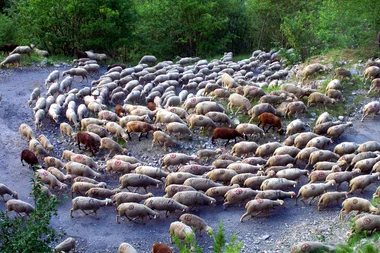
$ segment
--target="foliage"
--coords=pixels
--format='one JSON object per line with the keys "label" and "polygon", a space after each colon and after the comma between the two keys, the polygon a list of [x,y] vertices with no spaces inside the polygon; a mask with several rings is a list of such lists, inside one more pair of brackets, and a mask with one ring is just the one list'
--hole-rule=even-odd
{"label": "foliage", "polygon": [[301,60],[301,55],[296,52],[293,48],[286,50],[285,48],[281,48],[278,52],[278,54],[284,62],[286,66],[290,66],[300,63],[302,59]]}
{"label": "foliage", "polygon": [[361,253],[374,253],[379,252],[379,246],[378,248],[379,243],[380,233],[376,233],[372,236],[368,236],[367,233],[356,233],[354,232],[347,240],[345,243],[337,245],[336,250],[337,253],[352,253],[356,252]]}
{"label": "foliage", "polygon": [[35,209],[28,218],[18,217],[12,219],[6,214],[2,212],[0,214],[0,251],[5,253],[10,252],[14,253],[17,252],[51,252],[52,248],[48,245],[58,242],[64,233],[55,231],[50,225],[50,221],[52,217],[57,215],[57,207],[60,201],[56,198],[46,198],[46,194],[41,189],[42,184],[38,178],[33,184],[31,196],[35,199]]}
{"label": "foliage", "polygon": [[[242,242],[236,243],[236,234],[233,234],[231,238],[229,243],[227,243],[223,227],[223,221],[221,221],[219,225],[219,229],[217,235],[213,232],[208,232],[213,239],[213,253],[239,253],[242,248]],[[203,252],[203,249],[199,247],[194,237],[195,236],[187,236],[184,243],[179,238],[172,234],[173,240],[175,244],[179,249],[181,253],[199,252]]]}
{"label": "foliage", "polygon": [[10,43],[15,40],[14,39],[15,34],[14,33],[14,22],[9,16],[2,14],[0,14],[0,25],[1,23],[0,30],[0,45],[8,43]]}

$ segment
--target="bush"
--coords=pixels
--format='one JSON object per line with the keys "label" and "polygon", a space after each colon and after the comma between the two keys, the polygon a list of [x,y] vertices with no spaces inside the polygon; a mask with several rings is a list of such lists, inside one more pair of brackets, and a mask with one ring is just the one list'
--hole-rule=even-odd
{"label": "bush", "polygon": [[3,212],[0,213],[0,252],[8,253],[23,252],[52,252],[51,244],[56,243],[63,237],[64,233],[55,231],[50,225],[50,220],[52,217],[57,215],[57,207],[59,203],[58,199],[54,197],[49,199],[41,188],[42,185],[39,178],[33,184],[31,195],[35,201],[35,210],[31,213],[29,218],[25,219],[22,217],[16,217],[12,220],[8,215]]}

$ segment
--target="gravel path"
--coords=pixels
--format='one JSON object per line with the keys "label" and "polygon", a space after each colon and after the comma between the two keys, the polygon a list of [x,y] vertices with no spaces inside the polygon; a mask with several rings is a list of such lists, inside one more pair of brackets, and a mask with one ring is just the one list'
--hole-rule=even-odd
{"label": "gravel path", "polygon": [[[323,240],[330,244],[342,243],[348,230],[349,221],[340,222],[338,218],[340,206],[333,206],[318,212],[315,205],[310,206],[300,203],[297,207],[294,200],[286,199],[284,208],[278,207],[270,213],[269,217],[260,217],[252,219],[245,219],[243,224],[239,223],[240,216],[245,212],[244,207],[233,206],[224,211],[220,201],[217,206],[207,207],[202,207],[199,212],[193,213],[205,219],[208,224],[216,231],[220,220],[224,220],[224,228],[228,237],[237,232],[237,239],[243,241],[243,252],[289,252],[291,245],[302,240]],[[20,151],[28,147],[28,143],[25,138],[21,138],[18,129],[19,125],[24,122],[34,127],[32,110],[27,106],[27,101],[32,90],[36,87],[43,87],[44,80],[53,69],[66,70],[68,66],[40,68],[36,67],[23,67],[16,69],[0,70],[0,91],[3,95],[3,100],[0,105],[0,161],[2,172],[0,176],[0,181],[18,192],[20,199],[32,203],[29,194],[31,189],[30,182],[32,171],[20,164]],[[78,252],[117,252],[118,245],[122,242],[128,242],[135,246],[139,252],[149,252],[152,244],[159,241],[169,244],[168,228],[170,223],[176,220],[179,215],[172,215],[168,218],[148,221],[146,224],[124,221],[119,224],[115,223],[116,213],[114,207],[106,207],[99,210],[99,221],[93,215],[85,216],[79,212],[75,212],[72,220],[69,215],[71,204],[70,198],[63,197],[58,210],[58,216],[52,220],[52,225],[56,228],[63,229],[68,235],[77,238],[78,244]],[[378,118],[370,118],[364,122],[354,121],[354,127],[349,129],[338,141],[354,141],[359,143],[370,140],[379,140],[380,132],[378,126]],[[136,157],[153,166],[158,166],[160,158],[164,153],[162,148],[156,147],[151,150],[151,135],[148,140],[144,139],[139,143],[135,135],[133,141],[127,144],[127,149]],[[71,148],[71,143],[66,139],[59,137],[59,126],[54,124],[50,119],[45,119],[41,132],[36,130],[36,135],[45,134],[53,143],[57,147],[54,151],[53,155],[60,158],[62,151],[67,148]],[[177,151],[193,154],[200,148],[215,148],[206,137],[197,137],[193,142],[187,141],[181,141],[182,147]],[[203,237],[196,236],[201,246],[206,248],[204,252],[211,252],[212,239],[203,234]],[[111,189],[119,183],[116,176],[105,178]],[[379,183],[371,185],[365,192],[365,197],[370,198],[375,190]],[[75,78],[74,88],[81,88],[84,84],[79,83],[80,78]],[[164,192],[160,189],[151,189],[155,195],[162,196]],[[343,184],[339,190],[347,190],[347,184]],[[0,202],[0,210],[4,210],[5,204]],[[96,158],[102,158],[106,153],[102,152]],[[306,183],[307,179],[303,178],[300,185]],[[223,147],[219,141],[217,147]],[[229,150],[233,145],[228,145]]]}

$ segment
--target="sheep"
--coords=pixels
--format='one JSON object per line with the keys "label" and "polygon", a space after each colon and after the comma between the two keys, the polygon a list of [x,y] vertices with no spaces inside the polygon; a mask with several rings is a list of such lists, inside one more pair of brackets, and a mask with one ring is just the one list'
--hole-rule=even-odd
{"label": "sheep", "polygon": [[268,199],[273,200],[289,198],[294,198],[296,195],[296,193],[291,191],[292,192],[287,192],[280,190],[267,190],[258,192],[255,198],[258,199]]}
{"label": "sheep", "polygon": [[258,191],[247,188],[233,188],[226,192],[225,196],[224,194],[224,199],[223,208],[224,210],[230,205],[238,202],[240,207],[241,203],[246,202],[246,201],[254,198],[258,192]]}
{"label": "sheep", "polygon": [[341,81],[338,79],[333,79],[333,80],[329,82],[326,88],[326,94],[330,89],[337,90],[341,89]]}
{"label": "sheep", "polygon": [[380,78],[376,78],[371,81],[371,86],[369,92],[368,90],[368,95],[373,91],[374,91],[378,92],[380,89]]}
{"label": "sheep", "polygon": [[[162,109],[158,109],[156,115],[155,123],[165,123],[178,122],[184,124],[186,123],[176,114],[172,112],[167,111]],[[144,115],[146,114],[145,112]]]}
{"label": "sheep", "polygon": [[191,210],[194,206],[197,210],[198,205],[215,205],[216,201],[214,198],[209,197],[203,193],[196,191],[180,191],[182,192],[178,192],[171,198],[184,205],[189,207]]}
{"label": "sheep", "polygon": [[306,110],[306,105],[301,101],[295,101],[293,102],[289,102],[291,103],[287,104],[286,109],[285,116],[289,117],[293,115],[294,113],[298,118],[300,114],[305,112]]}
{"label": "sheep", "polygon": [[42,122],[45,117],[46,114],[44,110],[43,109],[39,109],[36,113],[35,111],[34,118],[35,130],[42,128]]}
{"label": "sheep", "polygon": [[372,233],[380,230],[380,217],[379,215],[367,214],[363,216],[362,216],[355,220],[354,228],[351,229],[351,235],[354,231],[355,232],[359,233],[363,231],[367,231],[370,233]]}
{"label": "sheep", "polygon": [[249,110],[248,113],[251,117],[250,121],[247,123],[251,123],[251,121],[260,115],[265,112],[271,113],[275,115],[279,115],[278,111],[272,106],[270,104],[266,103],[263,103],[256,105]]}
{"label": "sheep", "polygon": [[137,251],[131,244],[127,243],[122,243],[119,245],[118,252],[119,253],[137,253]]}
{"label": "sheep", "polygon": [[303,76],[302,83],[310,76],[322,71],[326,71],[327,69],[326,67],[319,63],[315,63],[307,66],[303,69]]}
{"label": "sheep", "polygon": [[224,88],[219,88],[217,89],[216,89],[209,93],[209,96],[221,98],[227,98],[232,94],[229,91]]}
{"label": "sheep", "polygon": [[73,81],[73,77],[69,76],[68,76],[64,79],[63,79],[59,85],[59,91],[62,92],[68,92],[71,88]]}
{"label": "sheep", "polygon": [[341,67],[334,69],[334,78],[342,77],[340,78],[342,78],[342,80],[347,77],[350,79],[352,79],[352,75],[350,71],[345,69]]}
{"label": "sheep", "polygon": [[60,135],[63,136],[64,134],[71,137],[74,132],[74,131],[71,126],[67,123],[64,122],[60,124]]}
{"label": "sheep", "polygon": [[65,167],[64,167],[67,173],[76,176],[82,176],[96,178],[100,178],[101,176],[102,175],[98,173],[93,170],[88,166],[77,162],[71,162],[71,161],[67,163],[66,162]]}
{"label": "sheep", "polygon": [[316,183],[303,185],[300,189],[297,196],[296,197],[296,203],[297,205],[297,201],[300,196],[302,197],[301,201],[305,203],[304,200],[308,199],[308,198],[312,197],[310,201],[309,200],[309,205],[312,203],[313,199],[319,196],[325,192],[328,187],[336,185],[334,180],[328,180],[330,181],[326,181],[326,183]]}
{"label": "sheep", "polygon": [[187,172],[172,172],[166,177],[166,181],[164,186],[165,188],[168,186],[172,184],[182,184],[184,183],[186,179],[193,177],[197,177],[197,176],[191,173]]}
{"label": "sheep", "polygon": [[[277,130],[280,134],[283,133],[284,130],[282,129],[281,122],[280,118],[271,113],[264,112],[258,116],[259,122],[260,123],[256,126],[260,126],[261,123],[262,125],[262,130],[263,128],[264,132],[268,132],[271,127],[274,130],[276,126],[278,130]],[[270,126],[266,131],[265,128],[265,127],[268,123]]]}
{"label": "sheep", "polygon": [[206,158],[206,162],[207,160],[208,162],[209,158],[215,158],[217,155],[222,153],[222,150],[220,149],[210,150],[212,149],[200,149],[202,150],[198,150],[196,154],[197,156],[200,160],[204,158]]}
{"label": "sheep", "polygon": [[211,227],[209,227],[203,219],[193,214],[182,214],[179,219],[180,219],[180,221],[189,226],[194,228],[194,231],[198,231],[202,232],[202,230],[203,230],[208,233],[210,233],[213,231]]}
{"label": "sheep", "polygon": [[7,194],[16,199],[18,199],[18,195],[17,192],[10,190],[6,185],[2,184],[0,184],[0,194],[1,198],[5,201],[3,202],[7,202],[7,200],[5,200],[4,195]]}
{"label": "sheep", "polygon": [[134,164],[138,163],[142,164],[143,162],[132,156],[122,155],[117,155],[113,156],[113,159],[120,160],[121,160],[125,162],[128,162],[132,164]]}
{"label": "sheep", "polygon": [[169,232],[170,234],[170,243],[173,243],[173,241],[172,237],[175,236],[179,239],[181,240],[185,240],[187,238],[194,238],[195,236],[194,232],[191,227],[181,222],[175,221],[170,224]]}
{"label": "sheep", "polygon": [[293,164],[295,162],[295,158],[294,158],[288,154],[283,154],[285,155],[275,155],[269,158],[267,161],[266,165],[269,166],[284,166],[289,164]]}
{"label": "sheep", "polygon": [[312,252],[335,252],[336,250],[335,246],[333,246],[327,245],[321,242],[315,241],[304,241],[292,246],[291,251],[291,253],[295,253]]}
{"label": "sheep", "polygon": [[60,181],[63,182],[67,181],[71,181],[72,180],[72,176],[71,175],[67,175],[63,174],[60,170],[54,167],[48,167],[47,171],[51,173],[54,176]]}
{"label": "sheep", "polygon": [[351,122],[349,122],[345,124],[341,124],[334,126],[330,127],[327,131],[327,133],[331,138],[335,140],[339,138],[347,128],[353,126],[353,123]]}
{"label": "sheep", "polygon": [[349,187],[349,194],[353,193],[355,190],[360,189],[361,189],[361,193],[363,193],[365,188],[371,184],[373,182],[380,179],[380,172],[379,174],[378,172],[371,175],[363,175],[355,177],[350,180]]}
{"label": "sheep", "polygon": [[295,168],[287,168],[289,169],[284,169],[277,172],[276,175],[277,178],[284,178],[290,180],[294,180],[299,181],[299,178],[303,175],[307,176],[309,175],[309,171],[307,170],[303,170]]}
{"label": "sheep", "polygon": [[232,122],[231,120],[225,113],[212,111],[205,114],[205,116],[209,117],[212,120],[216,123],[224,123],[228,125],[230,127],[232,126]]}
{"label": "sheep", "polygon": [[[181,166],[178,172],[186,172],[190,173],[194,175],[202,175],[216,168],[213,166],[208,166],[196,164],[189,164],[191,165],[187,165]],[[197,154],[198,158],[200,157]]]}
{"label": "sheep", "polygon": [[297,183],[296,181],[284,179],[285,178],[270,178],[265,180],[264,180],[260,187],[260,190],[264,191],[265,190],[283,190],[289,187],[295,187]]}
{"label": "sheep", "polygon": [[45,80],[45,85],[47,89],[49,85],[51,83],[57,83],[57,80],[58,82],[60,76],[60,72],[57,70],[55,70],[51,72]]}
{"label": "sheep", "polygon": [[39,155],[43,156],[47,156],[49,155],[47,151],[44,148],[40,142],[36,139],[31,139],[29,143],[29,150],[33,151],[33,152],[36,156]]}
{"label": "sheep", "polygon": [[307,149],[309,147],[315,147],[319,149],[321,149],[330,144],[333,143],[332,139],[322,136],[317,136],[319,137],[315,137],[308,141],[306,145]]}
{"label": "sheep", "polygon": [[289,92],[294,94],[297,98],[301,99],[302,97],[310,95],[310,91],[313,91],[310,89],[303,89],[293,84],[289,83],[285,84],[280,87],[281,90]]}
{"label": "sheep", "polygon": [[259,103],[268,103],[272,105],[277,105],[283,102],[286,97],[286,95],[284,94],[279,95],[281,96],[273,95],[265,95],[260,98]]}
{"label": "sheep", "polygon": [[25,161],[29,166],[30,167],[34,169],[37,167],[40,167],[37,156],[31,151],[27,149],[23,149],[21,153],[21,162],[24,167],[24,165],[23,161]]}
{"label": "sheep", "polygon": [[48,112],[49,116],[56,122],[54,123],[58,123],[59,118],[61,110],[61,107],[57,104],[52,104],[49,109]]}
{"label": "sheep", "polygon": [[89,168],[95,169],[99,171],[101,171],[103,168],[100,167],[92,158],[87,156],[83,154],[72,154],[69,159],[69,160],[73,162],[77,162],[85,165],[91,167]]}
{"label": "sheep", "polygon": [[380,73],[380,68],[376,66],[371,66],[367,68],[366,68],[363,74],[363,75],[365,79],[366,82],[369,78],[374,79],[378,77],[379,77]]}
{"label": "sheep", "polygon": [[84,211],[87,210],[92,210],[96,217],[96,219],[99,219],[97,212],[101,207],[106,206],[111,206],[112,204],[112,200],[110,199],[100,200],[93,198],[87,197],[83,197],[79,196],[81,197],[77,197],[72,200],[72,207],[70,210],[70,217],[73,218],[73,212],[80,209],[81,211],[87,215],[89,214]]}
{"label": "sheep", "polygon": [[177,114],[181,119],[187,119],[185,118],[189,115],[188,113],[185,109],[178,107],[168,107],[164,110],[166,110],[173,113]]}
{"label": "sheep", "polygon": [[56,186],[57,187],[61,190],[65,190],[67,187],[67,185],[58,180],[55,176],[46,170],[42,169],[38,169],[37,171],[36,169],[36,174],[40,177],[42,182],[49,185],[53,190]]}
{"label": "sheep", "polygon": [[359,161],[354,165],[354,169],[360,169],[362,173],[368,172],[373,168],[376,163],[380,161],[380,157],[376,157],[378,158],[372,158],[364,159],[360,161]]}
{"label": "sheep", "polygon": [[182,107],[188,111],[193,108],[199,103],[205,101],[212,101],[214,100],[208,97],[204,97],[200,96],[202,97],[195,97],[189,98],[184,102]]}
{"label": "sheep", "polygon": [[225,168],[229,165],[235,162],[232,160],[228,160],[218,159],[214,161],[211,165],[212,166],[215,168]]}
{"label": "sheep", "polygon": [[228,144],[230,139],[234,139],[236,144],[236,137],[241,137],[245,139],[246,139],[246,135],[242,134],[233,128],[215,128],[213,131],[213,135],[211,139],[211,141],[214,145],[215,144],[214,140],[217,139],[227,139],[227,141],[225,144],[225,148]]}
{"label": "sheep", "polygon": [[89,189],[84,193],[89,197],[100,199],[110,198],[116,194],[120,192],[120,190],[118,189],[111,190],[103,188],[98,187],[94,187]]}
{"label": "sheep", "polygon": [[108,122],[106,125],[106,130],[112,134],[117,135],[115,136],[120,137],[124,139],[125,141],[127,138],[127,134],[121,126],[114,122]]}
{"label": "sheep", "polygon": [[81,123],[81,129],[84,129],[90,124],[104,125],[108,122],[105,120],[101,120],[94,118],[85,118],[80,121]]}
{"label": "sheep", "polygon": [[138,174],[142,174],[150,177],[156,179],[161,180],[161,179],[166,177],[169,173],[156,167],[148,166],[141,166],[141,164],[136,164],[135,173]]}
{"label": "sheep", "polygon": [[93,156],[97,151],[99,146],[97,142],[89,133],[90,132],[85,132],[81,131],[83,132],[79,132],[72,134],[73,139],[74,138],[78,145],[79,151],[80,149],[81,151],[80,146],[81,143],[85,145],[85,147],[89,147]]}
{"label": "sheep", "polygon": [[327,192],[323,194],[322,194],[319,200],[317,207],[319,212],[322,206],[328,206],[331,202],[336,201],[336,204],[338,204],[340,199],[344,199],[348,198],[348,193],[346,192]]}
{"label": "sheep", "polygon": [[330,89],[326,91],[325,94],[328,97],[336,100],[337,101],[344,101],[343,95],[342,95],[341,91],[333,89]]}
{"label": "sheep", "polygon": [[11,199],[6,202],[6,206],[7,208],[6,213],[10,212],[11,211],[15,211],[17,215],[21,216],[21,213],[25,213],[28,217],[35,209],[33,206],[26,202],[16,199]]}
{"label": "sheep", "polygon": [[339,215],[340,220],[342,220],[345,213],[348,213],[354,210],[357,210],[359,215],[362,212],[369,212],[378,215],[380,214],[380,210],[372,205],[371,202],[366,199],[357,197],[352,197],[345,200],[344,200],[342,204],[342,208]]}
{"label": "sheep", "polygon": [[51,151],[55,148],[54,147],[49,140],[45,135],[42,134],[37,137],[37,138],[40,143],[41,143],[44,148],[50,152]]}
{"label": "sheep", "polygon": [[315,151],[310,154],[308,164],[305,166],[308,167],[309,165],[313,165],[316,163],[320,161],[336,161],[339,159],[339,155],[336,154],[328,150],[317,150],[319,151]]}
{"label": "sheep", "polygon": [[[284,205],[284,201],[282,200],[278,200],[260,199],[256,199],[248,202],[245,207],[247,211],[242,215],[240,219],[240,223],[242,223],[244,218],[249,215],[251,215],[251,217],[256,216],[260,213],[264,211],[265,211],[268,216],[268,211],[276,206],[282,206]],[[258,210],[258,213],[254,214],[254,212],[257,212]]]}
{"label": "sheep", "polygon": [[274,151],[273,155],[283,155],[288,154],[292,157],[296,157],[297,155],[301,150],[296,147],[292,146],[283,146],[278,148]]}
{"label": "sheep", "polygon": [[85,78],[88,83],[87,72],[85,69],[79,68],[70,68],[72,69],[63,72],[62,75],[63,76],[67,75],[74,76],[81,76],[82,78],[81,83]]}
{"label": "sheep", "polygon": [[144,205],[148,207],[153,210],[166,211],[166,217],[168,217],[168,213],[173,212],[177,210],[182,210],[180,211],[185,212],[188,208],[188,207],[172,199],[163,197],[150,197],[144,201]]}
{"label": "sheep", "polygon": [[125,116],[121,118],[120,117],[119,123],[121,127],[125,127],[128,122],[134,121],[149,122],[151,121],[149,116],[147,115],[143,116],[131,115],[127,115],[129,116]]}
{"label": "sheep", "polygon": [[228,99],[229,99],[228,107],[232,113],[234,113],[233,110],[232,111],[233,106],[237,106],[238,108],[238,109],[235,113],[236,114],[241,109],[246,115],[248,112],[252,107],[250,101],[245,97],[241,95],[234,93],[230,95]]}
{"label": "sheep", "polygon": [[314,147],[310,147],[312,148],[306,148],[302,149],[298,154],[297,153],[296,160],[304,161],[303,162],[307,163],[309,159],[311,153],[315,151],[318,151],[318,149]]}
{"label": "sheep", "polygon": [[111,159],[106,162],[106,171],[110,172],[111,174],[112,170],[114,172],[118,172],[124,174],[129,173],[133,170],[141,164],[139,164],[133,165],[128,162],[125,162],[121,160],[113,159]]}
{"label": "sheep", "polygon": [[143,220],[144,217],[147,216],[151,219],[152,216],[154,219],[159,215],[157,212],[142,204],[136,203],[121,203],[117,208],[116,222],[119,224],[120,223],[119,219],[124,216],[129,220],[135,220],[136,218],[140,218]]}
{"label": "sheep", "polygon": [[103,127],[95,124],[90,124],[86,127],[86,131],[89,132],[91,132],[96,134],[100,137],[102,138],[105,137],[109,137],[109,133],[106,128]]}
{"label": "sheep", "polygon": [[75,252],[76,244],[75,238],[69,237],[63,241],[56,246],[53,251],[53,253],[58,253],[63,251],[64,252],[70,252],[72,249],[74,253]]}
{"label": "sheep", "polygon": [[[209,179],[203,178],[193,177],[195,178],[189,178],[184,181],[183,185],[188,186],[190,186],[197,190],[203,191],[207,191],[209,188],[218,186],[222,186],[222,185],[213,181]],[[208,177],[209,175],[210,174],[205,175]],[[235,173],[236,175],[236,172]]]}
{"label": "sheep", "polygon": [[376,151],[380,151],[380,143],[376,141],[367,141],[367,142],[360,144],[357,150],[358,153],[367,152],[372,151],[372,152]]}
{"label": "sheep", "polygon": [[325,105],[325,106],[329,104],[335,104],[335,99],[330,98],[323,94],[319,92],[314,92],[308,97],[308,101],[307,105],[309,108],[312,104],[317,103],[321,103]]}
{"label": "sheep", "polygon": [[167,134],[161,131],[154,131],[153,133],[152,148],[153,148],[155,143],[157,142],[160,146],[161,145],[163,144],[165,152],[166,150],[167,152],[167,147],[176,147],[177,145],[176,141],[175,141]]}
{"label": "sheep", "polygon": [[153,197],[153,193],[141,194],[129,192],[119,192],[114,195],[114,201],[113,199],[114,204],[118,206],[119,205],[123,203],[132,202],[139,203],[142,201],[151,197]]}
{"label": "sheep", "polygon": [[71,156],[75,154],[75,153],[69,150],[64,150],[62,153],[62,155],[60,159],[62,160],[65,159],[68,161],[69,161]]}
{"label": "sheep", "polygon": [[129,191],[130,191],[128,187],[137,187],[134,192],[136,192],[140,187],[144,188],[146,193],[148,192],[147,187],[151,185],[157,186],[157,187],[163,183],[160,181],[145,175],[141,174],[125,174],[119,178],[119,183],[122,185],[118,188],[121,189],[125,188]]}
{"label": "sheep", "polygon": [[256,155],[261,157],[265,157],[273,154],[276,149],[283,146],[281,143],[277,142],[268,142],[268,143],[260,145],[256,150]]}
{"label": "sheep", "polygon": [[27,54],[30,58],[30,53],[32,49],[28,46],[18,46],[8,55],[19,54]]}
{"label": "sheep", "polygon": [[21,123],[19,129],[20,135],[25,137],[30,141],[31,139],[35,139],[35,136],[33,131],[31,127],[28,125],[24,123]]}
{"label": "sheep", "polygon": [[224,73],[221,78],[222,86],[223,87],[225,87],[229,89],[236,88],[238,85],[234,79],[227,73]]}
{"label": "sheep", "polygon": [[378,157],[377,153],[370,151],[366,151],[368,152],[362,152],[356,155],[351,159],[351,163],[350,166],[354,166],[358,161],[370,158],[374,158]]}
{"label": "sheep", "polygon": [[231,152],[233,155],[238,156],[245,155],[246,157],[249,156],[250,153],[255,153],[257,149],[260,146],[256,143],[254,142],[244,141],[243,141],[238,143],[233,146]]}
{"label": "sheep", "polygon": [[37,110],[41,109],[45,110],[46,104],[46,98],[42,97],[39,97],[36,103],[34,108],[33,109],[34,112],[39,111]]}
{"label": "sheep", "polygon": [[140,141],[143,133],[146,133],[146,138],[148,138],[148,135],[150,131],[154,131],[152,132],[159,130],[161,131],[162,130],[148,123],[139,121],[131,121],[126,124],[127,129],[127,133],[129,137],[129,140],[131,140],[131,136],[130,133],[133,132],[138,132],[140,133],[139,137],[139,141]]}
{"label": "sheep", "polygon": [[314,138],[320,136],[316,134],[311,132],[303,132],[294,139],[294,146],[298,148],[304,148],[307,144],[308,142]]}
{"label": "sheep", "polygon": [[264,132],[262,129],[255,125],[254,124],[243,123],[241,124],[237,125],[235,129],[242,134],[245,134],[245,136],[252,135],[264,136]]}
{"label": "sheep", "polygon": [[168,154],[167,154],[162,158],[161,167],[164,167],[166,170],[169,166],[174,165],[185,164],[191,161],[198,161],[198,157],[195,155],[190,156],[182,153],[170,153]]}
{"label": "sheep", "polygon": [[41,90],[40,92],[40,88],[36,87],[38,88],[33,89],[32,94],[31,92],[30,97],[27,103],[29,107],[32,107],[33,102],[37,101],[40,96]]}
{"label": "sheep", "polygon": [[330,121],[328,122],[322,123],[318,125],[314,125],[316,126],[313,128],[313,132],[318,135],[327,134],[327,132],[330,127],[338,125],[342,123],[341,121],[336,121],[334,122]]}

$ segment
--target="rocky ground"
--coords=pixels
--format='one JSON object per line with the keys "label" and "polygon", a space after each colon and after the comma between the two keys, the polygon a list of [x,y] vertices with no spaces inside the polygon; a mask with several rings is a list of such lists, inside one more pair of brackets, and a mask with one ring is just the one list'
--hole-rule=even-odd
{"label": "rocky ground", "polygon": [[[195,214],[205,219],[209,225],[216,230],[222,219],[226,234],[229,238],[233,233],[237,233],[237,240],[243,243],[243,252],[289,252],[291,245],[300,241],[309,240],[320,240],[330,244],[343,243],[349,228],[349,220],[339,221],[338,216],[340,206],[332,206],[321,211],[317,211],[315,204],[310,206],[302,203],[296,206],[294,200],[286,199],[284,208],[277,208],[267,217],[260,217],[244,220],[244,223],[239,223],[240,216],[245,212],[243,207],[233,206],[224,211],[220,201],[216,206],[200,208]],[[27,139],[19,137],[18,127],[22,122],[33,126],[33,112],[26,104],[32,90],[36,87],[42,87],[45,79],[53,69],[66,70],[69,66],[62,65],[53,67],[21,67],[17,69],[0,70],[0,93],[4,96],[0,105],[0,162],[2,170],[0,181],[18,192],[20,199],[33,203],[29,196],[31,188],[30,183],[32,172],[27,166],[23,167],[20,161],[20,151],[28,147]],[[170,223],[178,219],[179,215],[172,215],[168,218],[148,221],[146,224],[124,221],[119,224],[115,222],[116,212],[114,207],[106,207],[99,210],[99,221],[93,215],[85,216],[79,212],[74,212],[74,218],[70,218],[71,198],[65,194],[61,196],[62,202],[59,207],[57,216],[52,220],[52,224],[55,228],[64,230],[68,236],[76,237],[78,244],[78,252],[116,252],[119,244],[123,242],[129,242],[140,252],[149,252],[152,244],[160,241],[169,245],[169,235],[168,230]],[[351,115],[346,115],[345,120],[354,120],[354,126],[345,132],[338,142],[353,141],[360,143],[370,140],[379,140],[380,136],[379,119],[370,117],[363,123],[359,121],[360,104]],[[139,142],[136,135],[126,147],[130,153],[151,166],[159,166],[160,159],[165,153],[161,147],[151,148],[151,136]],[[59,125],[55,125],[50,119],[45,119],[42,130],[35,131],[37,135],[43,133],[52,141],[55,147],[53,155],[60,158],[63,149],[73,149],[78,151],[67,138],[59,137]],[[181,141],[179,152],[194,154],[199,148],[212,148],[221,147],[225,150],[222,141],[213,146],[207,136],[201,135],[192,141]],[[205,248],[205,252],[211,252],[212,239],[204,235],[201,237],[197,236],[200,246]],[[105,178],[110,188],[115,187],[118,183],[117,175]],[[375,183],[366,189],[364,196],[369,199],[379,184]],[[257,140],[261,143],[271,140],[278,140],[278,135],[271,135],[264,140]],[[74,88],[80,88],[90,83],[79,84],[80,78],[75,78]],[[151,189],[155,195],[162,196],[164,192],[160,189]],[[303,120],[310,120],[318,116],[312,113]],[[97,157],[101,164],[105,153],[101,152]],[[4,210],[5,204],[0,202],[0,210]],[[300,185],[306,183],[307,179],[302,178]],[[340,190],[347,189],[347,184],[343,184]],[[353,100],[357,93],[350,95]],[[227,146],[228,152],[232,145]],[[362,196],[358,192],[354,195]]]}

